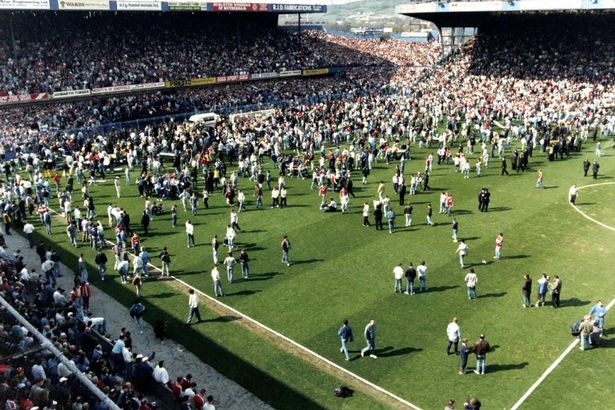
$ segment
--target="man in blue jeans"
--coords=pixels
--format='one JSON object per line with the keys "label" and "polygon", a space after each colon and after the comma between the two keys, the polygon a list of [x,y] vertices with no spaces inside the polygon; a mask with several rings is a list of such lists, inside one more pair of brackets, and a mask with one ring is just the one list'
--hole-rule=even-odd
{"label": "man in blue jeans", "polygon": [[374,359],[378,358],[375,354],[375,341],[376,335],[375,320],[371,320],[366,326],[364,330],[364,337],[366,341],[367,346],[361,350],[361,357],[364,357],[366,353],[370,352],[369,356]]}
{"label": "man in blue jeans", "polygon": [[486,355],[490,348],[489,343],[485,339],[485,335],[481,334],[478,342],[474,346],[474,351],[476,355],[476,369],[473,371],[477,374],[484,375],[485,371],[486,363]]}
{"label": "man in blue jeans", "polygon": [[348,325],[348,320],[344,320],[342,325],[338,332],[341,339],[341,345],[340,352],[344,353],[345,359],[347,361],[349,360],[349,356],[347,347],[347,343],[353,341],[353,337],[352,328]]}

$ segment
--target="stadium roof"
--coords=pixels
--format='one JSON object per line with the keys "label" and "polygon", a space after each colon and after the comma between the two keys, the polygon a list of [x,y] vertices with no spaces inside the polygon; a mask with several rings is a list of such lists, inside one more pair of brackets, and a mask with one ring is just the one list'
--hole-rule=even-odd
{"label": "stadium roof", "polygon": [[327,11],[327,6],[323,4],[311,4],[301,0],[290,2],[286,0],[280,0],[276,2],[242,1],[227,1],[181,0],[67,0],[0,0],[0,10],[44,10],[67,11],[158,11],[164,12],[171,11],[233,12],[259,12],[279,14],[308,13],[323,13]]}
{"label": "stadium roof", "polygon": [[400,5],[396,9],[398,13],[432,22],[440,27],[448,27],[452,26],[461,27],[477,27],[488,15],[499,14],[514,14],[526,12],[569,11],[611,11],[615,10],[615,0],[517,0],[495,1],[468,1],[440,0],[436,1]]}

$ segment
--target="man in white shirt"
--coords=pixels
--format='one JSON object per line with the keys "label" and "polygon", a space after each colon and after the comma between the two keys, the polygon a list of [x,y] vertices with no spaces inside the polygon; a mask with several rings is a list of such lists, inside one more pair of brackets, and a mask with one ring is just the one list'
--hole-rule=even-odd
{"label": "man in white shirt", "polygon": [[165,367],[164,366],[164,361],[160,361],[156,367],[153,372],[153,377],[156,381],[157,382],[163,384],[167,384],[169,381],[169,376],[167,371]]}
{"label": "man in white shirt", "polygon": [[214,287],[214,293],[216,297],[220,296],[224,296],[224,293],[221,285],[220,274],[217,265],[217,263],[212,270],[211,272],[211,276],[213,281]]}
{"label": "man in white shirt", "polygon": [[187,246],[188,248],[193,247],[195,246],[194,231],[194,226],[191,222],[191,220],[187,220],[189,221],[186,221],[185,226],[187,237]]}
{"label": "man in white shirt", "polygon": [[569,190],[569,202],[573,205],[575,205],[575,203],[577,195],[577,189],[576,184],[575,184],[571,186]]}
{"label": "man in white shirt", "polygon": [[234,270],[234,266],[236,263],[236,259],[232,256],[232,252],[228,252],[228,255],[223,262],[226,267],[227,273],[227,278],[229,283],[232,283],[233,279]]}
{"label": "man in white shirt", "polygon": [[473,268],[471,268],[469,273],[465,276],[464,280],[467,286],[468,294],[468,299],[476,299],[476,285],[478,281],[477,275],[476,274]]}
{"label": "man in white shirt", "polygon": [[226,236],[229,251],[233,251],[232,250],[234,246],[234,240],[236,236],[236,232],[233,227],[232,225],[228,225],[227,228],[225,238]]}
{"label": "man in white shirt", "polygon": [[454,346],[454,354],[459,354],[458,348],[458,344],[461,336],[460,328],[458,324],[458,320],[455,316],[447,327],[446,331],[448,339],[447,351],[447,355],[451,354],[450,350],[451,346]]}
{"label": "man in white shirt", "polygon": [[193,289],[189,289],[189,312],[188,317],[186,323],[187,325],[191,325],[193,316],[196,316],[198,323],[202,322],[201,315],[200,316],[198,297]]}
{"label": "man in white shirt", "polygon": [[23,232],[25,233],[28,240],[29,246],[31,249],[32,247],[32,235],[35,229],[33,225],[29,222],[26,222],[26,223],[23,228]]}
{"label": "man in white shirt", "polygon": [[425,261],[422,261],[420,265],[417,266],[417,272],[419,283],[419,291],[426,291],[428,290],[426,277],[427,267]]}
{"label": "man in white shirt", "polygon": [[462,270],[463,269],[464,269],[465,264],[464,263],[464,259],[468,252],[468,247],[463,238],[460,242],[456,251],[459,255],[459,262]]}
{"label": "man in white shirt", "polygon": [[402,279],[404,275],[404,270],[401,263],[400,264],[396,266],[393,270],[394,276],[394,292],[397,293],[402,293]]}

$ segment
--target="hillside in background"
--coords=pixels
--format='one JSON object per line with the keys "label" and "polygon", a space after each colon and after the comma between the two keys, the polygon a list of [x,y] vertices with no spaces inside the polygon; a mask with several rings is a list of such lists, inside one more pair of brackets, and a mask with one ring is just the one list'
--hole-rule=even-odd
{"label": "hillside in background", "polygon": [[378,1],[370,0],[360,0],[354,2],[343,4],[332,4],[328,6],[328,11],[324,16],[327,30],[334,30],[347,31],[351,28],[373,28],[392,27],[394,32],[398,33],[406,31],[419,31],[422,29],[432,29],[431,23],[400,15],[395,12],[396,6],[409,2],[406,0],[382,0]]}

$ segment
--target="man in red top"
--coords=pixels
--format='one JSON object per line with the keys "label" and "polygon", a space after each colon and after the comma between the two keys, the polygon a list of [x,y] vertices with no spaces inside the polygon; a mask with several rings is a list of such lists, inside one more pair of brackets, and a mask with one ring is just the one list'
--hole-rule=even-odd
{"label": "man in red top", "polygon": [[135,232],[132,237],[131,240],[131,245],[133,249],[133,251],[137,256],[140,252],[140,239],[139,235]]}
{"label": "man in red top", "polygon": [[91,289],[88,282],[84,282],[81,286],[80,292],[81,294],[82,303],[82,307],[85,311],[89,310],[89,300],[91,296]]}
{"label": "man in red top", "polygon": [[197,392],[193,398],[194,409],[198,410],[202,410],[205,404],[205,399],[204,399],[206,391],[205,389],[201,389],[198,393]]}
{"label": "man in red top", "polygon": [[172,383],[171,387],[172,393],[174,398],[178,401],[180,400],[182,393],[182,388],[180,382],[181,382],[183,378],[179,377]]}
{"label": "man in red top", "polygon": [[326,187],[324,183],[319,186],[319,195],[321,198],[321,206],[325,203],[326,199]]}

